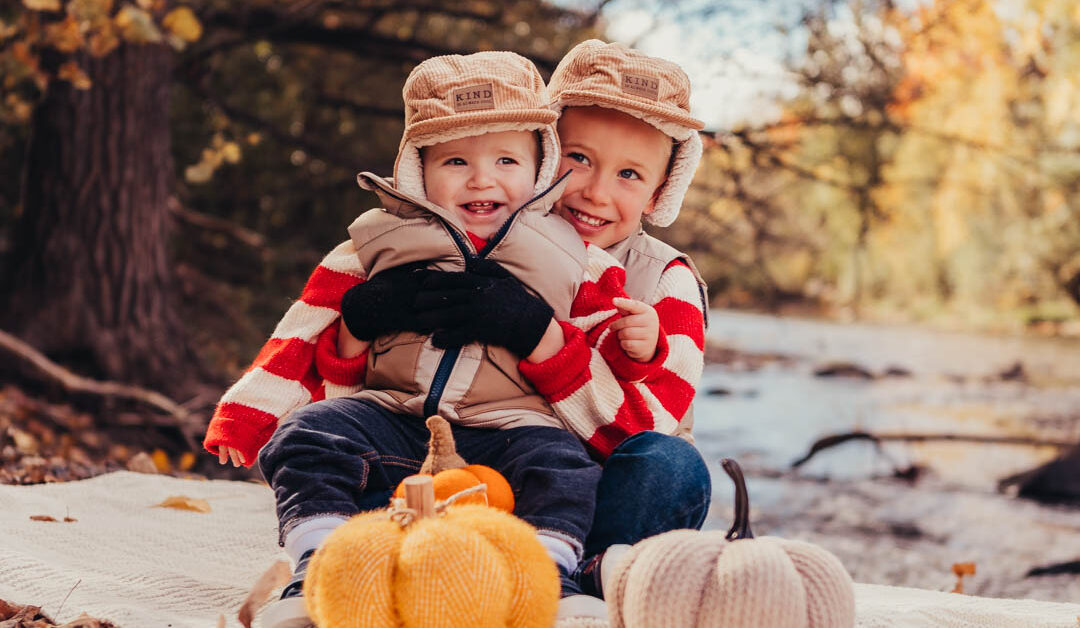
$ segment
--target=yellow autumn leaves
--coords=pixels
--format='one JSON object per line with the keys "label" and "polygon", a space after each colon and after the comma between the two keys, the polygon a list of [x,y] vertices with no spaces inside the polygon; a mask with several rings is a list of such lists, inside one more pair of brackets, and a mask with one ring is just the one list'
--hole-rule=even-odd
{"label": "yellow autumn leaves", "polygon": [[95,57],[102,57],[113,51],[123,42],[138,44],[166,43],[179,51],[202,37],[203,26],[189,6],[178,6],[167,12],[163,11],[165,4],[162,0],[137,0],[133,3],[125,2],[116,7],[113,0],[21,0],[25,10],[19,13],[11,25],[0,19],[0,42],[11,41],[11,46],[0,55],[0,65],[10,59],[22,65],[24,73],[4,72],[4,86],[8,91],[15,86],[11,83],[28,75],[42,90],[51,78],[67,81],[80,90],[92,88],[92,80],[75,60],[69,60],[61,64],[54,77],[41,70],[39,61],[41,50],[51,49],[67,54],[84,51]]}

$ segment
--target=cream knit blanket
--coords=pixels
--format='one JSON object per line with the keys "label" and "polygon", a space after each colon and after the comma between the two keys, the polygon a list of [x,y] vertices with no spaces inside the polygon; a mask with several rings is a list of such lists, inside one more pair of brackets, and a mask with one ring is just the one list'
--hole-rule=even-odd
{"label": "cream knit blanket", "polygon": [[[118,472],[79,482],[29,486],[0,486],[0,598],[15,603],[39,605],[57,621],[70,621],[84,611],[127,628],[212,628],[223,613],[230,627],[240,626],[235,615],[256,578],[275,561],[285,557],[278,549],[272,493],[266,486],[241,482],[187,480],[126,472]],[[1077,628],[1080,605],[982,598],[895,587],[856,585],[857,626],[868,628],[976,628]],[[212,511],[204,513],[153,507],[172,495],[207,500]],[[33,521],[35,515],[52,516],[57,522]],[[62,522],[66,515],[77,521]]]}

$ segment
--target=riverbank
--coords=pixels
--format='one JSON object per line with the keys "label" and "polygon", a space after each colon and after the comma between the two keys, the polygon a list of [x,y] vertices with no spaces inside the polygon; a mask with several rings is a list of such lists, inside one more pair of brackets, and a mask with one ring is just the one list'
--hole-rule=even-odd
{"label": "riverbank", "polygon": [[1080,559],[1080,508],[1043,505],[997,492],[997,480],[1051,460],[1061,448],[952,442],[918,443],[852,441],[820,453],[796,471],[790,467],[820,437],[857,430],[1009,436],[1080,442],[1080,344],[1066,339],[1000,337],[940,332],[902,326],[850,325],[714,311],[709,322],[710,358],[696,402],[695,434],[714,475],[714,503],[706,526],[722,530],[730,524],[732,488],[718,465],[720,457],[736,457],[748,472],[755,532],[809,540],[834,551],[859,582],[948,590],[954,586],[953,563],[976,562],[976,575],[965,582],[965,591],[979,595],[1065,601],[1080,599],[1080,580],[1074,575],[1026,576],[1031,568]]}

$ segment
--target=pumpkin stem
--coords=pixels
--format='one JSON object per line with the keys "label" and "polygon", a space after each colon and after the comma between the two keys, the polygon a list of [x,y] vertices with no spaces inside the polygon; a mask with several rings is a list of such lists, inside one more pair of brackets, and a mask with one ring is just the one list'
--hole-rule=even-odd
{"label": "pumpkin stem", "polygon": [[749,500],[744,476],[740,467],[735,460],[728,458],[723,458],[720,463],[735,485],[735,495],[734,518],[733,523],[725,538],[730,541],[741,539],[754,539],[749,522]]}
{"label": "pumpkin stem", "polygon": [[417,513],[417,518],[430,517],[436,515],[433,481],[432,476],[414,475],[404,479],[403,484],[405,488],[406,507],[412,509]]}
{"label": "pumpkin stem", "polygon": [[419,474],[434,475],[448,469],[464,468],[467,464],[463,458],[457,454],[450,424],[440,416],[434,415],[427,419],[426,424],[431,434],[428,454],[421,467]]}

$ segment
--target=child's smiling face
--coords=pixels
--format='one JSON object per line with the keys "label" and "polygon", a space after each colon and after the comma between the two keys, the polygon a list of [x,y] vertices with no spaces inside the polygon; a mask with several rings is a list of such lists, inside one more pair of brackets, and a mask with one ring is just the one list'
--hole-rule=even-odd
{"label": "child's smiling face", "polygon": [[558,123],[558,132],[562,149],[559,173],[573,170],[563,195],[555,205],[555,211],[574,226],[585,241],[605,248],[624,239],[637,229],[643,216],[653,211],[660,186],[665,182],[673,147],[671,138],[642,120],[616,110],[599,107],[571,107],[564,110]]}
{"label": "child's smiling face", "polygon": [[464,138],[425,147],[422,151],[424,184],[428,200],[441,207],[455,212],[468,231],[483,239],[489,239],[513,212],[526,203],[532,196],[536,180],[539,150],[535,133],[527,131],[505,131]]}

